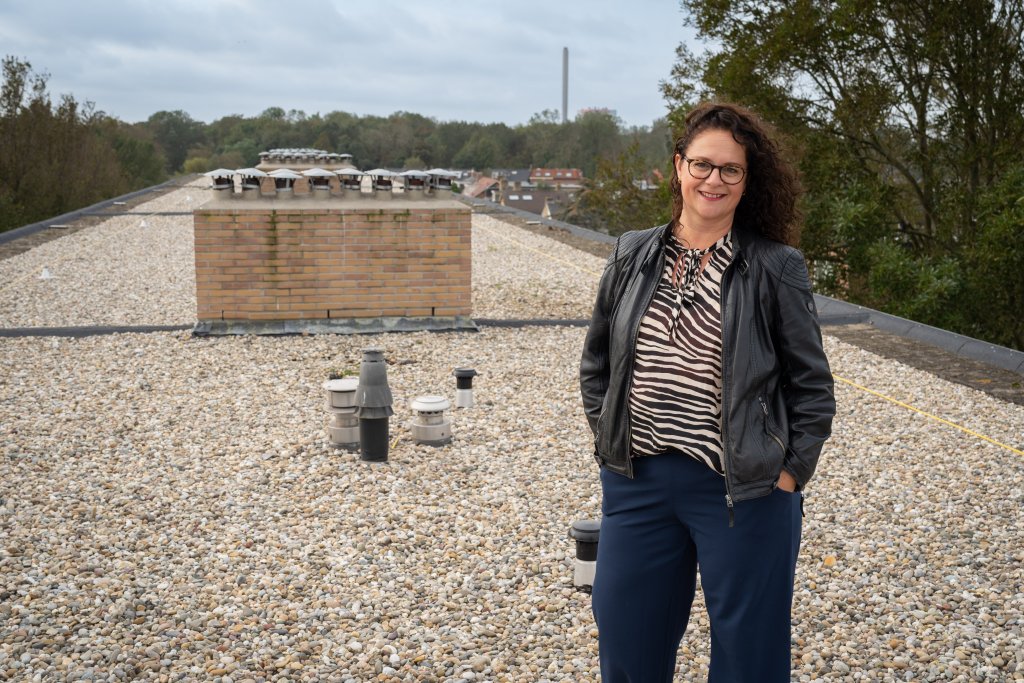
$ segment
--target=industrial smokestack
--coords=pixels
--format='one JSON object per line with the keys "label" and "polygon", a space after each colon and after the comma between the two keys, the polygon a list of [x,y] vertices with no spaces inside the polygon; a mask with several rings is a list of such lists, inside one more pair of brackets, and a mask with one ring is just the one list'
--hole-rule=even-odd
{"label": "industrial smokestack", "polygon": [[567,124],[568,92],[568,47],[563,47],[563,69],[562,106],[562,122]]}

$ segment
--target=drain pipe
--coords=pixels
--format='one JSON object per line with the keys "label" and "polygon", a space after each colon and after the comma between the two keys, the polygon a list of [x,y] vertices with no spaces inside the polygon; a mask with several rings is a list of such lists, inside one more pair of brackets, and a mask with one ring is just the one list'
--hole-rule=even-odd
{"label": "drain pipe", "polygon": [[455,402],[456,407],[467,408],[471,408],[474,404],[472,388],[472,382],[474,377],[478,374],[475,369],[462,367],[455,369],[453,373],[457,380],[457,384]]}
{"label": "drain pipe", "polygon": [[593,585],[596,567],[596,562],[600,530],[600,520],[591,519],[575,520],[569,531],[569,537],[576,540],[576,558],[574,568],[574,585],[579,589],[589,593]]}
{"label": "drain pipe", "polygon": [[364,348],[356,397],[358,409],[361,460],[374,462],[388,460],[389,418],[393,413],[393,397],[387,381],[386,363],[383,356],[383,350],[377,347]]}

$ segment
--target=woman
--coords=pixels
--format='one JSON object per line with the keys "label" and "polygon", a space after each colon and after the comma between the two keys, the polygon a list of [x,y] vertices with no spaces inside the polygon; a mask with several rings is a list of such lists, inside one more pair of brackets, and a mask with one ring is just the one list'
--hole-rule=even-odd
{"label": "woman", "polygon": [[800,540],[802,492],[813,474],[835,411],[833,388],[802,253],[787,245],[795,234],[797,179],[775,143],[771,129],[752,112],[732,104],[704,103],[689,113],[673,158],[673,220],[666,225],[622,235],[606,265],[582,355],[581,386],[585,411],[594,435],[603,491],[603,516],[593,593],[603,683],[671,681],[694,595],[698,565],[711,625],[710,682],[719,683],[790,681],[790,620],[795,566]]}

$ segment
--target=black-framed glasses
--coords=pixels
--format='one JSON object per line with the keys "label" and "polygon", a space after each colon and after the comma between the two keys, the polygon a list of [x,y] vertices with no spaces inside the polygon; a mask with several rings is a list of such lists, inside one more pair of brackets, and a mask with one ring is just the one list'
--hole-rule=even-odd
{"label": "black-framed glasses", "polygon": [[732,185],[738,184],[744,179],[746,171],[743,167],[734,164],[716,165],[704,160],[696,159],[690,159],[684,156],[680,155],[683,160],[687,162],[687,168],[690,175],[695,178],[700,179],[707,179],[717,168],[721,179],[724,183]]}

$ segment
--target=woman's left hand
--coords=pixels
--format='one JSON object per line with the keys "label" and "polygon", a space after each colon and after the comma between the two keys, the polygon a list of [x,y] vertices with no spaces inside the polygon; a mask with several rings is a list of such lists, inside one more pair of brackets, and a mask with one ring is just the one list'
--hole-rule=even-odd
{"label": "woman's left hand", "polygon": [[781,473],[776,486],[786,492],[792,493],[796,491],[797,483],[794,477],[787,471],[783,470]]}

